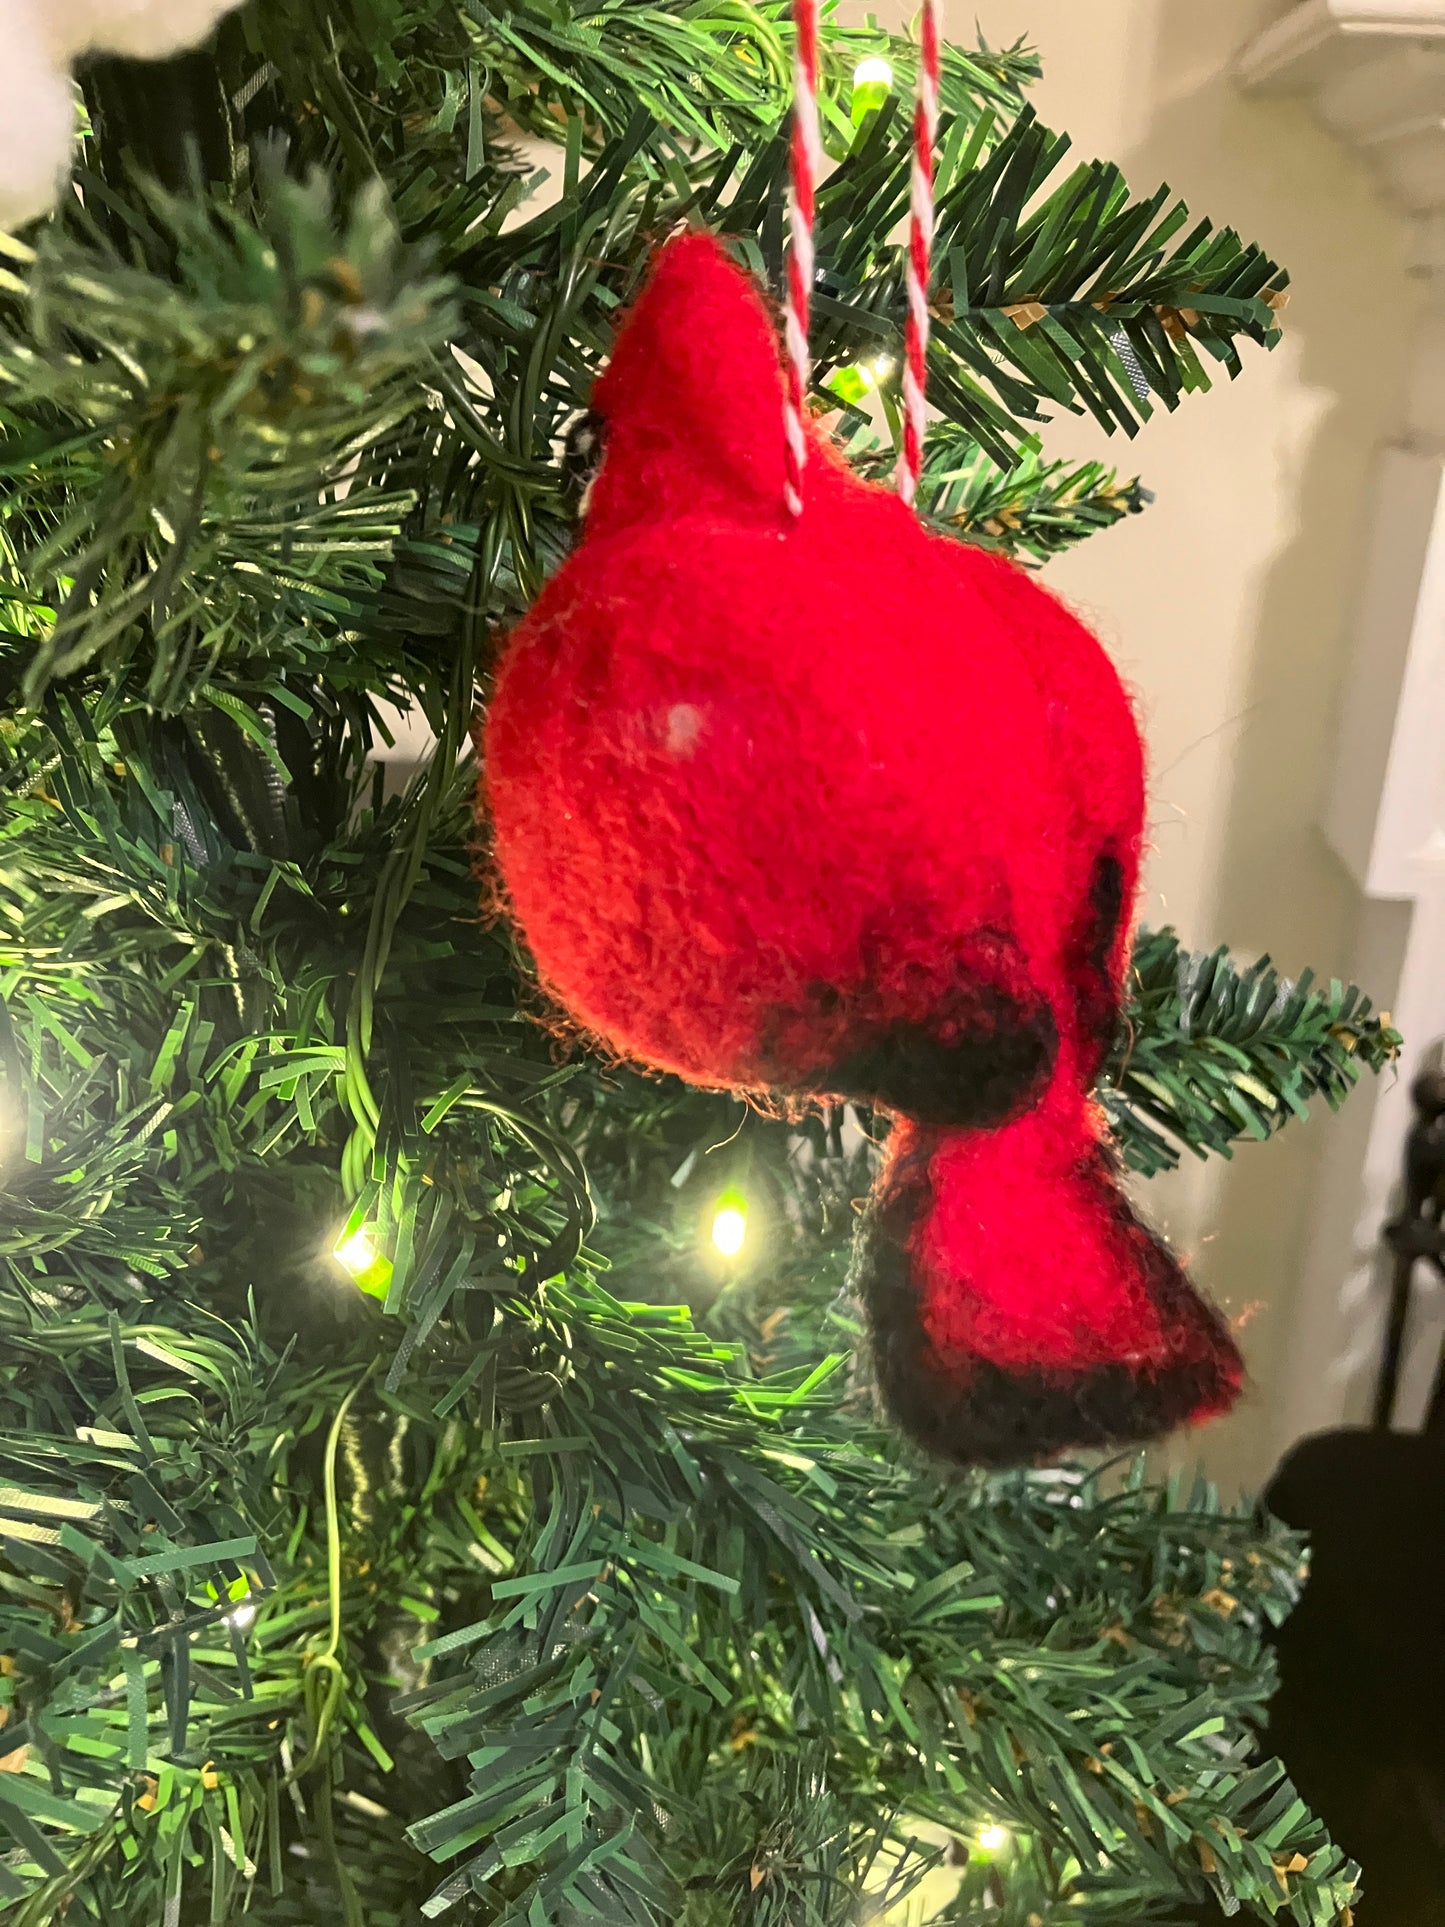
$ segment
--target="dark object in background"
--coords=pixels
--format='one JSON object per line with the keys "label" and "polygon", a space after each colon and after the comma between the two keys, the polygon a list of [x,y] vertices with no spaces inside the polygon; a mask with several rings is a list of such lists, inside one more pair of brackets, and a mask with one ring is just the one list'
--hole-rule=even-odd
{"label": "dark object in background", "polygon": [[[1363,1867],[1363,1899],[1355,1911],[1356,1927],[1445,1927],[1445,1451],[1436,1437],[1358,1429],[1327,1432],[1305,1440],[1288,1455],[1265,1495],[1269,1509],[1313,1540],[1312,1574],[1301,1603],[1274,1637],[1282,1674],[1260,1750],[1282,1757],[1302,1798],[1319,1814],[1337,1843]],[[1221,1911],[1206,1909],[1191,1917],[1202,1927],[1224,1922]]]}
{"label": "dark object in background", "polygon": [[1445,1927],[1445,1440],[1433,1435],[1360,1430],[1329,1432],[1304,1441],[1286,1459],[1266,1494],[1270,1508],[1313,1540],[1312,1576],[1301,1604],[1276,1637],[1283,1681],[1271,1711],[1268,1745],[1284,1757],[1303,1797],[1318,1809],[1336,1839],[1364,1868],[1364,1901],[1357,1915],[1359,1927]]}
{"label": "dark object in background", "polygon": [[[1397,1218],[1386,1227],[1385,1237],[1395,1256],[1390,1308],[1373,1419],[1377,1428],[1387,1428],[1392,1421],[1408,1321],[1415,1265],[1424,1258],[1439,1272],[1445,1272],[1445,1102],[1445,1074],[1434,1068],[1415,1078],[1411,1093],[1416,1115],[1406,1143],[1402,1208]],[[1445,1372],[1437,1374],[1426,1431],[1445,1434]]]}
{"label": "dark object in background", "polygon": [[1340,1429],[1306,1439],[1286,1457],[1264,1497],[1270,1510],[1309,1537],[1313,1550],[1311,1578],[1299,1607],[1275,1637],[1283,1681],[1271,1709],[1264,1748],[1282,1756],[1303,1798],[1318,1811],[1336,1840],[1365,1870],[1358,1927],[1445,1927],[1445,1364],[1438,1372],[1423,1433],[1390,1432],[1416,1267],[1422,1259],[1445,1272],[1445,1073],[1430,1069],[1411,1087],[1416,1116],[1406,1144],[1401,1209],[1383,1234],[1395,1255],[1392,1296],[1372,1429]]}

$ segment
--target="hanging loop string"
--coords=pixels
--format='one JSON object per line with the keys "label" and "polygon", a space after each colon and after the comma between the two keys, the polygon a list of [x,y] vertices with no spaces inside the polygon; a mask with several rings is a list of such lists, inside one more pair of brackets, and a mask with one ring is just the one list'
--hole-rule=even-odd
{"label": "hanging loop string", "polygon": [[785,326],[787,373],[785,501],[790,515],[797,516],[802,510],[802,477],[807,458],[806,411],[810,385],[809,324],[815,268],[814,229],[817,184],[823,159],[818,117],[818,0],[794,0],[793,10],[796,38],[793,115],[790,158],[792,195],[790,213],[791,251],[788,268]]}
{"label": "hanging loop string", "polygon": [[[792,0],[795,30],[794,99],[790,155],[791,197],[785,333],[787,372],[785,502],[791,516],[801,514],[803,473],[807,457],[807,401],[810,389],[809,325],[815,272],[814,230],[817,186],[823,162],[818,113],[818,0]],[[914,119],[906,290],[903,445],[896,472],[897,491],[906,504],[914,503],[921,469],[926,412],[926,363],[930,321],[928,299],[934,226],[933,190],[940,73],[940,20],[942,0],[922,0],[920,57]]]}
{"label": "hanging loop string", "polygon": [[913,505],[921,472],[926,418],[927,351],[930,329],[928,298],[934,230],[934,152],[937,132],[940,71],[940,17],[942,0],[923,0],[921,15],[921,45],[914,119],[909,233],[906,280],[907,308],[903,378],[903,444],[896,472],[897,493],[906,504]]}

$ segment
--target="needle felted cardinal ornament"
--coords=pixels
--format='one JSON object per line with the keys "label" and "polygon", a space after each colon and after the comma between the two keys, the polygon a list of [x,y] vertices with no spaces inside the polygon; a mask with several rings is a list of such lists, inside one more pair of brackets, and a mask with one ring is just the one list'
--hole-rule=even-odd
{"label": "needle felted cardinal ornament", "polygon": [[508,640],[484,730],[485,794],[503,886],[549,991],[616,1050],[704,1085],[864,1101],[895,1118],[854,1258],[882,1398],[898,1425],[931,1452],[959,1462],[1006,1463],[1149,1436],[1227,1408],[1242,1378],[1232,1338],[1122,1194],[1091,1087],[1116,1032],[1136,892],[1144,801],[1142,748],[1131,705],[1101,645],[1055,598],[1008,561],[925,530],[896,496],[859,479],[815,436],[796,520],[785,511],[781,373],[773,326],[760,294],[711,236],[690,233],[662,249],[594,393],[606,443],[583,539]]}

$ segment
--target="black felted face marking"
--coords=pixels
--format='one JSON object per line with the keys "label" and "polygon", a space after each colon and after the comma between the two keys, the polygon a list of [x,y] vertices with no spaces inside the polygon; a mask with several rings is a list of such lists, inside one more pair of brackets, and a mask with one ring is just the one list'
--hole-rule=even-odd
{"label": "black felted face marking", "polygon": [[804,1088],[821,1094],[853,1099],[907,1116],[927,1126],[978,1128],[995,1126],[1025,1108],[1047,1082],[1056,1054],[1057,1034],[1051,1011],[1042,1003],[1029,1012],[996,995],[985,1000],[979,1014],[990,1019],[951,1039],[941,1039],[925,1025],[903,1020],[882,1029],[855,1050],[808,1076]]}
{"label": "black felted face marking", "polygon": [[1123,868],[1116,855],[1101,851],[1093,866],[1088,901],[1070,934],[1066,959],[1067,974],[1075,995],[1081,1040],[1085,1048],[1085,1075],[1095,1074],[1111,1048],[1120,1022],[1120,995],[1110,967],[1122,919],[1125,913]]}
{"label": "black felted face marking", "polygon": [[561,464],[564,488],[581,503],[579,513],[585,514],[585,505],[589,491],[600,469],[606,445],[606,422],[601,415],[589,409],[575,419],[569,427],[565,437]]}
{"label": "black felted face marking", "polygon": [[1103,853],[1096,860],[1091,880],[1090,895],[1093,929],[1089,961],[1095,971],[1103,975],[1107,970],[1123,909],[1123,867],[1113,854]]}
{"label": "black felted face marking", "polygon": [[[931,1353],[908,1249],[912,1229],[933,1202],[923,1157],[895,1175],[886,1196],[871,1199],[855,1241],[850,1278],[862,1301],[870,1331],[875,1380],[882,1403],[896,1426],[932,1456],[958,1464],[999,1467],[1040,1462],[1072,1450],[1137,1443],[1169,1432],[1207,1404],[1226,1402],[1236,1380],[1228,1375],[1238,1356],[1221,1319],[1195,1293],[1167,1250],[1137,1222],[1120,1194],[1118,1207],[1136,1235],[1154,1299],[1167,1318],[1183,1310],[1212,1327],[1209,1355],[1148,1375],[1120,1362],[1073,1374],[1009,1370],[977,1358],[957,1377],[944,1371]],[[1110,1183],[1101,1164],[1100,1182]]]}
{"label": "black felted face marking", "polygon": [[1058,1056],[1056,1012],[1033,984],[1017,936],[1004,926],[976,928],[952,944],[939,934],[948,927],[945,910],[921,893],[864,919],[845,980],[820,977],[805,985],[798,1003],[774,1008],[763,1023],[756,1082],[779,1093],[852,1100],[936,1127],[991,1128],[1019,1115],[1040,1097]]}

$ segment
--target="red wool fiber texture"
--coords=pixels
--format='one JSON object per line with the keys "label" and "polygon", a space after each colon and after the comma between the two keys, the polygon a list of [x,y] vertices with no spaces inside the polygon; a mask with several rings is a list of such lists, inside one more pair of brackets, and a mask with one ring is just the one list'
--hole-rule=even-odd
{"label": "red wool fiber texture", "polygon": [[775,325],[761,294],[711,235],[686,234],[662,248],[593,395],[606,446],[583,538],[505,644],[483,732],[484,798],[505,893],[549,993],[625,1056],[705,1085],[866,1101],[897,1119],[854,1258],[882,1398],[898,1424],[931,1452],[962,1462],[1009,1463],[1148,1436],[1227,1408],[1241,1383],[1241,1362],[1226,1328],[1122,1194],[1091,1087],[1117,1028],[1137,888],[1145,793],[1142,745],[1130,700],[1100,643],[1060,602],[1011,562],[926,529],[893,494],[859,479],[813,430],[797,518],[785,510],[784,385]]}

